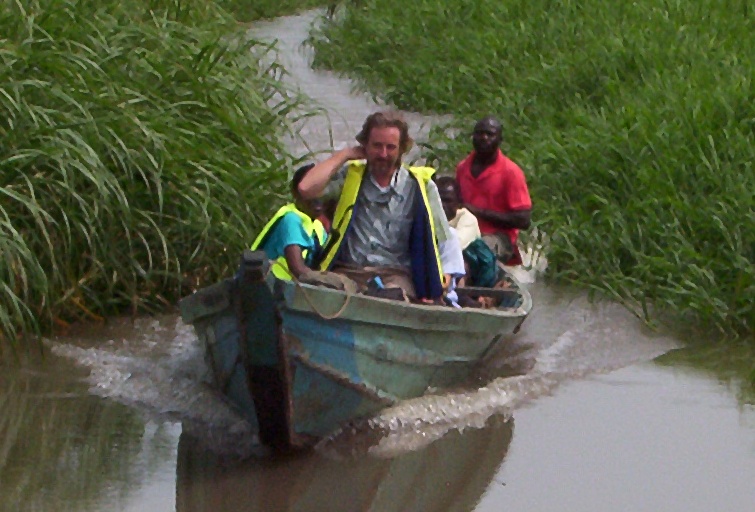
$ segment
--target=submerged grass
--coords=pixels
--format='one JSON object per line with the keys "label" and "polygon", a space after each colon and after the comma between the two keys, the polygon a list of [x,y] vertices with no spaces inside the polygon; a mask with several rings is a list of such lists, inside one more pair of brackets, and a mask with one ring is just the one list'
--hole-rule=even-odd
{"label": "submerged grass", "polygon": [[669,313],[729,335],[753,337],[755,313],[755,114],[753,93],[755,4],[746,0],[683,2],[672,0],[645,0],[633,3],[600,1],[538,0],[415,2],[365,0],[347,4],[312,37],[317,65],[358,77],[361,86],[402,108],[456,115],[451,127],[435,130],[426,153],[442,171],[449,172],[470,148],[468,135],[475,120],[490,113],[502,118],[506,153],[525,168],[533,197],[535,226],[549,234],[549,274],[616,298],[651,323]]}
{"label": "submerged grass", "polygon": [[254,231],[282,199],[290,160],[280,142],[300,102],[280,86],[281,69],[266,57],[270,46],[246,38],[233,17],[213,2],[198,0],[15,0],[0,6],[0,277],[0,358],[3,342],[81,319],[94,319],[122,311],[147,312],[165,308],[192,287],[226,275]]}

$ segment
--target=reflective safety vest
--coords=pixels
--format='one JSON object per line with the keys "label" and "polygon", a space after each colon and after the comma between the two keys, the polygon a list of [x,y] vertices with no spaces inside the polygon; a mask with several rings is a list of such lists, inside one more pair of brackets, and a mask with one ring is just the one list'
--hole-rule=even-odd
{"label": "reflective safety vest", "polygon": [[[297,209],[292,202],[280,208],[271,219],[263,228],[255,240],[251,247],[252,250],[257,250],[263,246],[269,233],[281,218],[288,213],[293,213],[300,217],[305,233],[314,239],[316,248],[322,247],[327,236],[324,226],[319,220],[310,218],[309,216]],[[292,276],[289,270],[287,262],[283,254],[275,260],[278,263],[272,265],[272,272],[278,278],[284,280],[291,280]],[[306,260],[309,250],[304,248],[301,256]]]}
{"label": "reflective safety vest", "polygon": [[[417,208],[412,225],[410,239],[410,248],[411,271],[416,293],[419,298],[437,298],[443,294],[443,276],[439,249],[436,236],[436,231],[431,212],[427,192],[427,185],[436,170],[429,167],[408,167],[410,173],[419,183],[418,193],[421,197],[422,208]],[[362,160],[349,162],[342,191],[334,215],[329,242],[324,250],[324,256],[320,265],[320,270],[329,270],[337,258],[341,246],[349,227],[358,195],[366,169],[366,162]]]}

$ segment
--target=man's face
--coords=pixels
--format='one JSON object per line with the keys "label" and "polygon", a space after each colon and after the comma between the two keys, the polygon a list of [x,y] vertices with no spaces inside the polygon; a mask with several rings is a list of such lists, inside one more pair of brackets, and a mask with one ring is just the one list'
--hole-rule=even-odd
{"label": "man's face", "polygon": [[398,128],[394,127],[376,127],[371,130],[367,144],[365,148],[368,167],[371,172],[384,173],[395,170],[399,165],[400,155],[400,132]]}
{"label": "man's face", "polygon": [[501,140],[501,129],[497,124],[489,120],[484,120],[476,123],[472,137],[473,146],[476,152],[484,154],[490,154],[498,150]]}
{"label": "man's face", "polygon": [[446,187],[438,189],[444,212],[448,220],[453,219],[461,205],[458,200],[455,190],[451,187]]}

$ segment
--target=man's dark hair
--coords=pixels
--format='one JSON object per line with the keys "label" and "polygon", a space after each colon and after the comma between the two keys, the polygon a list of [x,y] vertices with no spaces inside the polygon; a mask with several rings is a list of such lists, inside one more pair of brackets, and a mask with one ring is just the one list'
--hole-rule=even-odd
{"label": "man's dark hair", "polygon": [[502,135],[502,125],[500,121],[496,117],[492,115],[488,115],[480,119],[475,125],[475,129],[479,125],[486,124],[493,128],[497,133]]}
{"label": "man's dark hair", "polygon": [[458,201],[461,201],[461,198],[459,189],[458,184],[455,178],[448,176],[440,176],[435,179],[436,185],[439,191],[445,189],[452,189]]}
{"label": "man's dark hair", "polygon": [[295,171],[291,180],[291,190],[294,195],[298,197],[298,187],[301,181],[307,173],[311,169],[316,165],[314,163],[310,163],[300,167]]}
{"label": "man's dark hair", "polygon": [[356,139],[360,144],[365,145],[368,143],[370,134],[373,128],[393,127],[399,129],[400,135],[399,149],[402,156],[413,146],[413,140],[409,135],[408,130],[408,125],[401,114],[397,112],[390,111],[388,112],[377,112],[368,116],[363,125],[361,131],[357,134]]}

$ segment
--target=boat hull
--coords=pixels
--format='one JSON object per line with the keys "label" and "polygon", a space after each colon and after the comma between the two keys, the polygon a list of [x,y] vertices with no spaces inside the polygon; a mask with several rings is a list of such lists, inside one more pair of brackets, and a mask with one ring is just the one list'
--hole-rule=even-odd
{"label": "boat hull", "polygon": [[263,443],[278,446],[306,445],[355,419],[370,416],[399,401],[420,396],[428,392],[462,385],[471,377],[480,361],[508,335],[516,331],[531,307],[529,293],[519,288],[506,291],[514,299],[512,307],[497,310],[467,309],[411,304],[300,283],[279,281],[272,276],[263,257],[258,253],[248,253],[237,277],[199,291],[181,302],[183,320],[193,324],[207,351],[207,359],[217,388],[254,424],[258,425]]}

